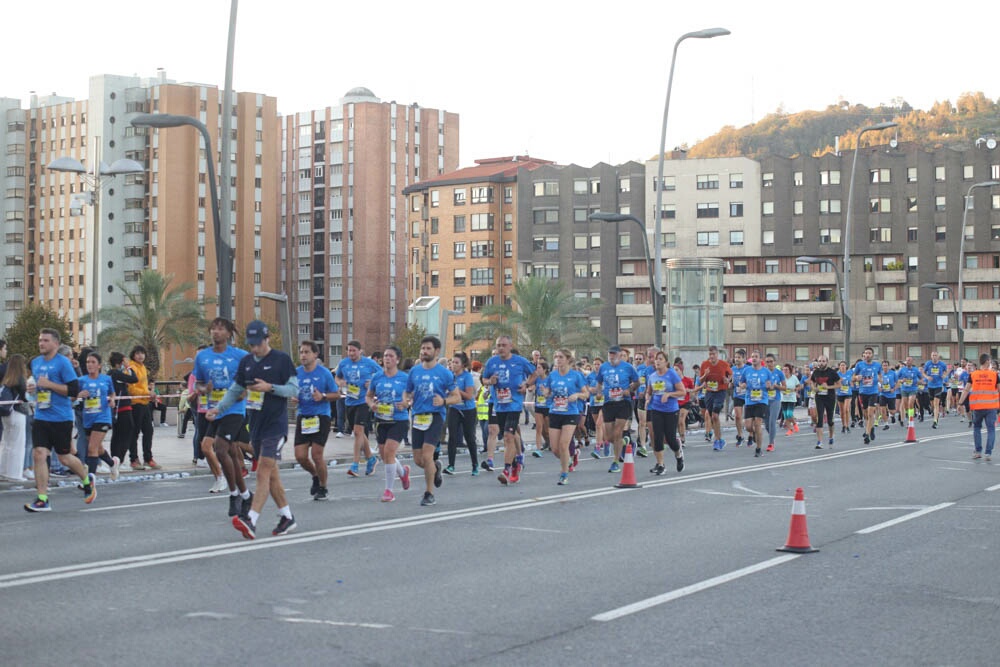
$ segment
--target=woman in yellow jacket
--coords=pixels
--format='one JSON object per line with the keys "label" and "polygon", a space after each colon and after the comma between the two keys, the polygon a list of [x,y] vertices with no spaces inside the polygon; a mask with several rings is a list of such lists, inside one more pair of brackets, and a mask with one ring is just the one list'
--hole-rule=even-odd
{"label": "woman in yellow jacket", "polygon": [[152,411],[148,378],[148,370],[144,363],[148,351],[141,345],[135,345],[130,353],[127,367],[135,372],[138,381],[128,386],[129,395],[133,397],[131,401],[133,418],[135,423],[133,446],[130,451],[136,451],[140,432],[142,436],[143,463],[133,459],[130,466],[134,470],[142,470],[147,468],[155,470],[162,468],[154,459],[152,454],[153,432]]}

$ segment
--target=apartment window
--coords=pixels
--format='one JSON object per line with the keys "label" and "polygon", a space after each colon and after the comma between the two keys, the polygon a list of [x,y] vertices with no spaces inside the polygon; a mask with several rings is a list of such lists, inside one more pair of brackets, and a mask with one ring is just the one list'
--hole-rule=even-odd
{"label": "apartment window", "polygon": [[887,197],[883,197],[881,198],[870,198],[869,205],[869,209],[871,213],[891,213],[891,200]]}
{"label": "apartment window", "polygon": [[743,179],[743,173],[731,173],[729,180],[729,187],[732,189],[742,189],[744,180]]}
{"label": "apartment window", "polygon": [[995,241],[1000,240],[1000,225],[994,224],[991,227],[991,240]]}
{"label": "apartment window", "polygon": [[537,210],[533,211],[533,216],[534,224],[557,224],[559,220],[559,211],[556,209],[549,209],[547,210]]}
{"label": "apartment window", "polygon": [[766,202],[762,202],[762,215],[767,216],[774,216],[774,201],[768,201]]}
{"label": "apartment window", "polygon": [[508,240],[503,242],[504,252],[503,250],[503,255],[506,259],[512,257],[513,252],[512,247],[513,249],[513,242]]}
{"label": "apartment window", "polygon": [[762,174],[762,187],[769,188],[774,186],[774,176],[773,172],[766,172]]}
{"label": "apartment window", "polygon": [[735,303],[743,303],[747,302],[748,294],[748,290],[744,288],[734,288],[732,292],[732,301]]}
{"label": "apartment window", "polygon": [[558,250],[559,240],[559,236],[535,236],[533,239],[533,252],[556,251]]}
{"label": "apartment window", "polygon": [[869,170],[869,182],[872,184],[883,183],[887,183],[891,182],[890,169],[886,168],[878,168]]}
{"label": "apartment window", "polygon": [[474,258],[486,258],[494,256],[494,241],[476,241],[471,243],[471,256]]}
{"label": "apartment window", "polygon": [[968,165],[963,165],[963,180],[972,180],[974,177],[974,166],[970,164],[966,164]]}
{"label": "apartment window", "polygon": [[841,181],[839,170],[822,170],[820,173],[820,185],[839,185]]}
{"label": "apartment window", "polygon": [[588,278],[588,263],[584,262],[574,262],[573,266],[574,268],[574,277],[579,278]]}
{"label": "apartment window", "polygon": [[662,234],[661,238],[662,246],[671,248],[676,247],[676,233],[672,232],[667,232]]}
{"label": "apartment window", "polygon": [[944,182],[946,179],[946,168],[943,166],[937,166],[934,173],[936,182]]}
{"label": "apartment window", "polygon": [[438,207],[440,202],[439,199],[440,192],[436,190],[431,190],[430,195],[431,207]]}
{"label": "apartment window", "polygon": [[895,301],[897,298],[897,290],[895,286],[884,286],[883,289],[883,300],[891,301]]}
{"label": "apartment window", "polygon": [[946,238],[946,226],[940,225],[935,227],[935,241],[944,241]]}
{"label": "apartment window", "polygon": [[574,237],[574,250],[587,250],[589,245],[589,235],[585,234],[575,234]]}
{"label": "apartment window", "polygon": [[918,227],[907,227],[907,242],[916,242],[918,239]]}
{"label": "apartment window", "polygon": [[746,319],[742,317],[732,317],[731,320],[731,330],[734,332],[746,332]]}
{"label": "apartment window", "polygon": [[698,203],[697,206],[696,217],[700,219],[703,218],[719,218],[719,206],[717,202],[713,203]]}
{"label": "apartment window", "polygon": [[870,330],[875,331],[891,331],[893,328],[893,317],[891,316],[873,315],[875,316],[870,316]]}
{"label": "apartment window", "polygon": [[808,318],[794,318],[794,331],[799,332],[803,332],[808,331]]}
{"label": "apartment window", "polygon": [[744,246],[744,232],[741,230],[731,230],[729,236],[729,242],[731,246]]}
{"label": "apartment window", "polygon": [[503,191],[504,193],[504,203],[508,204],[512,203],[513,195],[513,188],[510,186],[505,186]]}
{"label": "apartment window", "polygon": [[620,318],[619,321],[619,333],[629,333],[633,331],[633,320],[630,318]]}
{"label": "apartment window", "polygon": [[619,248],[624,249],[630,248],[631,244],[631,236],[629,232],[619,232]]}
{"label": "apartment window", "polygon": [[730,202],[729,207],[729,216],[732,218],[742,218],[744,214],[744,206],[743,202]]}
{"label": "apartment window", "polygon": [[798,229],[793,230],[793,244],[804,244],[804,230]]}
{"label": "apartment window", "polygon": [[631,191],[631,179],[627,177],[623,178],[619,178],[619,192],[627,193]]}
{"label": "apartment window", "polygon": [[455,287],[461,287],[466,285],[466,269],[455,269],[453,275],[453,283]]}
{"label": "apartment window", "polygon": [[494,215],[491,213],[481,213],[477,214],[471,214],[470,219],[471,231],[492,231],[494,227]]}
{"label": "apartment window", "polygon": [[917,183],[917,167],[908,167],[907,170],[907,178],[906,176],[907,183]]}
{"label": "apartment window", "polygon": [[488,186],[482,186],[480,187],[473,187],[471,190],[471,203],[474,204],[493,203],[493,188]]}
{"label": "apartment window", "polygon": [[435,235],[439,233],[439,218],[430,218],[430,233]]}
{"label": "apartment window", "polygon": [[809,350],[809,346],[795,346],[795,357],[796,361],[807,361],[810,359]]}
{"label": "apartment window", "polygon": [[558,181],[542,181],[533,183],[534,196],[557,196],[559,193],[559,185]]}
{"label": "apartment window", "polygon": [[697,232],[697,246],[719,246],[719,232]]}
{"label": "apartment window", "polygon": [[513,284],[513,269],[508,267],[503,269],[504,273],[504,280],[503,285],[509,286]]}
{"label": "apartment window", "polygon": [[590,249],[597,249],[601,247],[601,239],[600,234],[590,234]]}
{"label": "apartment window", "polygon": [[559,268],[558,264],[550,263],[539,263],[532,265],[532,275],[535,276],[553,279],[557,279],[559,276]]}
{"label": "apartment window", "polygon": [[765,301],[770,302],[777,302],[780,298],[780,294],[778,289],[769,289],[765,291]]}
{"label": "apartment window", "polygon": [[432,271],[431,274],[430,286],[434,288],[439,288],[439,271]]}
{"label": "apartment window", "polygon": [[622,276],[629,275],[635,275],[635,262],[622,262],[620,272]]}
{"label": "apartment window", "polygon": [[947,266],[947,260],[946,256],[936,256],[936,270],[941,271],[946,270]]}
{"label": "apartment window", "polygon": [[584,195],[588,193],[588,179],[575,179],[573,183],[573,194]]}
{"label": "apartment window", "polygon": [[454,259],[466,259],[466,242],[454,242]]}
{"label": "apartment window", "polygon": [[908,316],[908,331],[915,331],[919,330],[919,316]]}
{"label": "apartment window", "polygon": [[841,230],[838,228],[821,228],[819,231],[819,235],[820,243],[822,244],[841,243]]}
{"label": "apartment window", "polygon": [[774,245],[774,230],[763,230],[762,233],[762,245]]}
{"label": "apartment window", "polygon": [[979,257],[974,255],[965,255],[965,269],[979,269]]}
{"label": "apartment window", "polygon": [[[676,176],[664,176],[662,183],[662,191],[676,191]],[[653,188],[655,192],[657,184],[655,177],[653,180]]]}
{"label": "apartment window", "polygon": [[466,228],[466,220],[464,215],[460,215],[458,216],[454,216],[453,220],[454,224],[454,233],[461,233],[465,232]]}
{"label": "apartment window", "polygon": [[776,318],[765,318],[763,324],[763,328],[765,332],[776,332],[778,329],[778,322]]}
{"label": "apartment window", "polygon": [[[411,198],[411,212],[420,212],[422,208],[422,203],[420,195],[413,195]],[[300,201],[304,203],[309,201],[309,193],[300,193]]]}
{"label": "apartment window", "polygon": [[430,245],[430,260],[438,260],[440,255],[439,250],[439,244],[435,243]]}
{"label": "apartment window", "polygon": [[482,285],[494,285],[494,271],[492,268],[484,269],[471,269],[471,283],[473,286]]}
{"label": "apartment window", "polygon": [[588,209],[584,208],[574,208],[574,222],[579,223],[583,223],[588,222],[589,218],[588,217],[589,213]]}
{"label": "apartment window", "polygon": [[633,305],[636,303],[635,292],[633,291],[621,291],[620,294],[620,299],[619,303],[623,305]]}
{"label": "apartment window", "polygon": [[820,318],[820,331],[824,332],[831,331],[841,331],[841,320],[837,318]]}
{"label": "apartment window", "polygon": [[465,205],[466,201],[466,190],[463,188],[456,188],[453,192],[453,204],[457,206]]}
{"label": "apartment window", "polygon": [[964,299],[979,299],[978,286],[964,286],[963,289]]}
{"label": "apartment window", "polygon": [[795,171],[797,172],[793,172],[793,176],[792,178],[793,182],[793,186],[797,187],[801,187],[803,184],[803,172],[799,171]]}
{"label": "apartment window", "polygon": [[891,242],[891,228],[885,227],[887,228],[876,228],[870,229],[870,242],[875,243],[879,242],[883,243],[887,243]]}
{"label": "apartment window", "polygon": [[795,288],[795,301],[810,301],[810,292],[809,288],[805,287]]}
{"label": "apartment window", "polygon": [[828,200],[819,200],[819,211],[821,215],[834,214],[839,214],[841,211],[841,201],[838,199],[832,199]]}
{"label": "apartment window", "polygon": [[719,178],[718,174],[700,174],[696,176],[696,187],[698,190],[715,189],[719,189]]}
{"label": "apartment window", "polygon": [[462,296],[455,296],[453,303],[453,310],[464,312],[466,309],[466,297]]}
{"label": "apartment window", "polygon": [[481,312],[484,307],[493,304],[493,295],[475,295],[471,297],[470,308],[471,312],[476,313]]}
{"label": "apartment window", "polygon": [[778,272],[779,266],[779,260],[765,260],[765,273],[769,274],[773,274]]}

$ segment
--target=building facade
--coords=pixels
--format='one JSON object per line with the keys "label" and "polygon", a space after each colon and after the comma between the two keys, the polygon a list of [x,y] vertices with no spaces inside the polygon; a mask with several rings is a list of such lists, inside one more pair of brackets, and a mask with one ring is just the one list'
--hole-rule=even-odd
{"label": "building facade", "polygon": [[348,341],[359,339],[369,352],[389,343],[406,321],[407,295],[407,241],[405,189],[409,184],[457,169],[459,145],[459,115],[440,110],[380,101],[368,88],[350,89],[338,105],[284,117],[281,144],[281,277],[291,296],[293,336],[322,341],[328,362],[340,358]]}
{"label": "building facade", "polygon": [[0,115],[3,119],[2,133],[0,137],[0,154],[4,155],[4,168],[0,175],[4,196],[0,201],[0,235],[2,239],[0,267],[0,283],[3,287],[3,298],[0,307],[0,337],[13,323],[26,301],[26,270],[29,256],[26,242],[27,152],[26,113],[21,107],[20,99],[0,98]]}

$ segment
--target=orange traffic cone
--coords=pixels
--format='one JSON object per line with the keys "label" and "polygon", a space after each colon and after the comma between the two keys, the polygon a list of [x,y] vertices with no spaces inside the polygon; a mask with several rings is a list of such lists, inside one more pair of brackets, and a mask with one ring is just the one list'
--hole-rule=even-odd
{"label": "orange traffic cone", "polygon": [[624,460],[622,474],[620,481],[616,486],[618,488],[639,488],[640,485],[637,483],[635,469],[633,453],[631,444],[626,444],[625,449]]}
{"label": "orange traffic cone", "polygon": [[800,553],[810,553],[819,551],[818,549],[811,547],[808,535],[804,497],[804,490],[800,487],[796,489],[792,510],[789,533],[785,546],[776,551]]}
{"label": "orange traffic cone", "polygon": [[909,412],[909,419],[907,431],[906,436],[904,442],[909,443],[914,443],[918,442],[916,435],[914,421],[913,412],[911,409]]}

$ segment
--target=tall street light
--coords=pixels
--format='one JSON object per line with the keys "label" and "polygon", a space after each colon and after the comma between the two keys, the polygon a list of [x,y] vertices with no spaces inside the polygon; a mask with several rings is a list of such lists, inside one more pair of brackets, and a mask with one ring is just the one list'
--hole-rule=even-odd
{"label": "tall street light", "polygon": [[224,235],[222,227],[211,138],[207,127],[197,119],[189,116],[169,114],[140,114],[131,120],[132,126],[151,127],[159,129],[187,126],[195,127],[201,134],[206,154],[206,160],[212,205],[219,296],[218,315],[228,320],[232,320],[232,291],[231,286],[233,278],[233,252],[229,242],[229,230],[227,225]]}
{"label": "tall street light", "polygon": [[959,334],[959,346],[958,357],[962,359],[964,355],[963,334],[963,300],[964,296],[963,281],[963,276],[965,268],[964,258],[965,250],[965,240],[967,219],[973,192],[976,188],[988,188],[1000,185],[1000,181],[992,180],[976,183],[970,186],[964,201],[962,224],[960,235],[960,254],[959,261],[956,314]]}
{"label": "tall street light", "polygon": [[226,230],[230,227],[231,189],[231,162],[230,155],[232,116],[232,90],[233,68],[236,21],[238,9],[238,0],[231,0],[224,82],[222,109],[221,130],[222,135],[219,173],[221,182],[222,196],[219,210],[221,218],[226,221]]}
{"label": "tall street light", "polygon": [[[654,239],[655,283],[657,287],[656,293],[659,293],[659,287],[663,285],[662,274],[662,251],[661,247],[662,227],[662,198],[664,170],[666,135],[673,80],[678,48],[683,40],[690,39],[708,39],[731,34],[728,29],[716,27],[682,34],[676,41],[673,50],[663,114],[658,159],[658,172],[655,184]],[[657,338],[659,338],[660,330],[658,324],[657,329]],[[646,238],[644,229],[643,238]]]}
{"label": "tall street light", "polygon": [[955,298],[955,291],[949,286],[939,283],[925,283],[920,286],[925,289],[936,291],[936,292],[943,291],[950,293],[952,300],[953,309],[956,319],[958,346],[958,358],[962,358],[964,343],[964,330],[961,319],[960,311]]}
{"label": "tall street light", "polygon": [[613,223],[628,221],[634,222],[638,225],[645,255],[650,286],[654,325],[654,343],[657,348],[662,349],[662,330],[663,322],[662,309],[663,301],[659,286],[658,278],[654,274],[646,232],[646,227],[643,221],[632,215],[611,213],[595,212],[588,217],[593,221]]}
{"label": "tall street light", "polygon": [[[846,308],[846,302],[842,297],[840,300],[840,307],[843,335],[844,360],[850,365],[850,359],[847,353],[850,341],[851,320]],[[838,292],[841,292],[842,287],[839,269],[832,259],[812,256],[801,256],[796,259],[796,263],[801,265],[822,264],[827,264],[831,266],[834,273]]]}
{"label": "tall street light", "polygon": [[[871,131],[878,131],[898,126],[895,122],[887,121],[862,128],[858,134],[853,159],[849,187],[846,218],[844,225],[844,258],[843,262],[844,270],[844,280],[842,286],[842,299],[845,308],[849,308],[848,302],[850,287],[851,257],[851,233],[852,225],[853,195],[858,157],[861,149],[861,140],[864,134]],[[850,351],[845,342],[844,359],[850,359]]]}
{"label": "tall street light", "polygon": [[81,161],[67,156],[58,158],[45,167],[50,171],[78,174],[83,181],[89,186],[89,190],[80,197],[73,197],[92,206],[93,223],[92,244],[92,272],[90,276],[91,288],[91,343],[96,346],[99,320],[100,298],[100,202],[104,181],[119,175],[144,173],[146,168],[140,163],[130,159],[118,159],[110,165],[100,162],[98,152],[93,169],[90,173]]}

